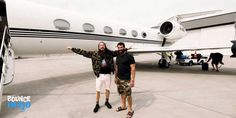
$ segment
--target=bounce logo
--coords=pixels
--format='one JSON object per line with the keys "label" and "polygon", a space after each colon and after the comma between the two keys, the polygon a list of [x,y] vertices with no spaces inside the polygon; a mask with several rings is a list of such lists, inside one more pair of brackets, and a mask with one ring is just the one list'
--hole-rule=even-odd
{"label": "bounce logo", "polygon": [[22,111],[26,111],[29,107],[30,109],[31,103],[31,99],[30,101],[31,96],[7,96],[7,107],[10,108],[18,108]]}

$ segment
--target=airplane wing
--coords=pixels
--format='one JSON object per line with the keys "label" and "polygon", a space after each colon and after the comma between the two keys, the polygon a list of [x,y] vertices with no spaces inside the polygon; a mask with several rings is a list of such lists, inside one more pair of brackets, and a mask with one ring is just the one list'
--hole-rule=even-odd
{"label": "airplane wing", "polygon": [[230,47],[224,46],[226,47],[203,47],[199,48],[198,46],[198,48],[194,47],[190,48],[191,47],[187,48],[183,48],[171,47],[163,47],[159,48],[161,47],[153,48],[155,47],[151,48],[142,49],[144,48],[133,49],[130,49],[129,52],[132,53],[151,53],[162,52],[166,52],[181,51],[195,51],[204,50],[208,50],[223,49],[228,49],[232,47],[228,46]]}

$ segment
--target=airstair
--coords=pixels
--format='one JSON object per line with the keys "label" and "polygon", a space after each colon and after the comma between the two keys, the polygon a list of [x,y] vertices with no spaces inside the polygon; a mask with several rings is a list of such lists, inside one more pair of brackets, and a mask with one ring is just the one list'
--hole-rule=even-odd
{"label": "airstair", "polygon": [[[2,98],[3,86],[6,85],[10,84],[13,80],[14,76],[14,53],[12,49],[8,47],[10,47],[10,42],[9,44],[10,39],[8,27],[6,25],[4,28],[3,34],[1,40],[2,38],[0,45],[0,73],[1,71],[0,80],[0,100],[2,100]],[[1,110],[1,106],[0,108]]]}
{"label": "airstair", "polygon": [[[13,80],[14,76],[14,53],[12,49],[11,50],[10,40],[11,38],[9,34],[9,31],[7,19],[6,5],[4,0],[0,0],[0,102],[2,103],[3,86],[6,85],[10,84]],[[0,105],[0,111],[1,109],[1,103]]]}

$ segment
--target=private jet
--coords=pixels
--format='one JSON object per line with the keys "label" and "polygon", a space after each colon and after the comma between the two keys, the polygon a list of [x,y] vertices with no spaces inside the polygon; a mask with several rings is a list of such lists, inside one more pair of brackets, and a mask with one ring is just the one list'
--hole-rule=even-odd
{"label": "private jet", "polygon": [[[169,67],[168,52],[179,51],[201,50],[224,49],[231,48],[233,53],[232,57],[236,57],[235,26],[236,12],[221,13],[217,10],[197,13],[193,14],[187,14],[177,15],[166,20],[150,28],[139,27],[115,22],[105,21],[92,17],[83,16],[76,12],[61,9],[47,6],[24,0],[0,0],[0,32],[1,39],[0,49],[1,65],[2,71],[1,75],[0,98],[2,95],[3,86],[11,83],[14,77],[14,58],[17,57],[54,54],[72,53],[65,48],[68,46],[89,50],[97,50],[97,44],[102,41],[106,43],[109,49],[115,50],[117,42],[124,42],[129,47],[133,47],[128,51],[135,54],[148,53],[155,53],[160,52],[162,56],[159,64]],[[196,18],[190,18],[194,16]]]}

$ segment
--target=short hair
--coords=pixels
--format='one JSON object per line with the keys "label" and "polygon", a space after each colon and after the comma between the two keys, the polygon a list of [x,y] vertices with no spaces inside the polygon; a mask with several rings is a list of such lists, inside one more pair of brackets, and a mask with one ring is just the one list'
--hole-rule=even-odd
{"label": "short hair", "polygon": [[121,46],[125,47],[125,44],[122,42],[120,42],[116,45],[118,46],[119,45],[123,45]]}

